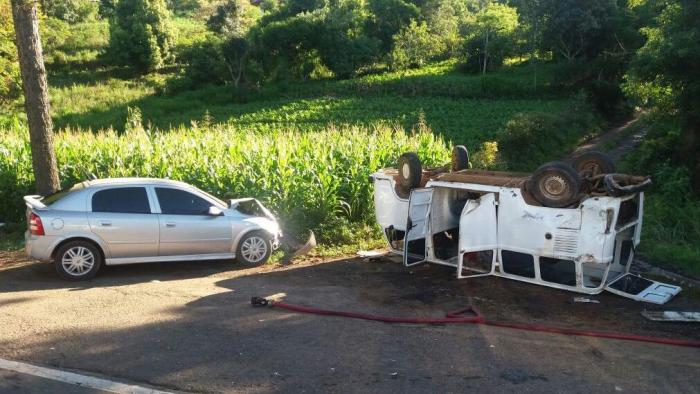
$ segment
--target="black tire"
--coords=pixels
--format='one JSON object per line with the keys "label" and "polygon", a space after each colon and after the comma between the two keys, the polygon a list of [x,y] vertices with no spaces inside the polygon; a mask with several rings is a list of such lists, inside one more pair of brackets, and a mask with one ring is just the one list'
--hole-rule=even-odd
{"label": "black tire", "polygon": [[571,163],[574,168],[582,177],[613,173],[616,171],[616,167],[610,156],[598,151],[587,151],[575,157]]}
{"label": "black tire", "polygon": [[101,250],[91,242],[80,240],[68,242],[60,246],[54,256],[54,266],[59,276],[64,279],[74,281],[88,280],[94,277],[103,265],[103,256]]}
{"label": "black tire", "polygon": [[469,167],[469,154],[467,148],[463,145],[458,145],[453,147],[452,154],[451,165],[452,171],[458,171],[470,168]]}
{"label": "black tire", "polygon": [[[236,250],[236,260],[241,263],[249,265],[261,265],[267,263],[272,251],[272,238],[267,232],[257,230],[246,233],[239,241]],[[264,245],[264,249],[260,255],[258,252]]]}
{"label": "black tire", "polygon": [[401,186],[410,190],[419,186],[422,178],[422,165],[416,153],[412,152],[406,152],[399,157],[398,165],[399,179]]}
{"label": "black tire", "polygon": [[629,182],[629,176],[622,174],[608,174],[604,177],[603,181],[606,191],[610,196],[619,197],[638,193],[647,189],[653,184],[649,177],[640,183],[633,183]]}
{"label": "black tire", "polygon": [[545,207],[560,208],[568,206],[574,203],[578,198],[582,182],[580,176],[573,167],[566,163],[560,162],[550,162],[539,167],[532,175],[529,182],[528,189],[535,199]]}

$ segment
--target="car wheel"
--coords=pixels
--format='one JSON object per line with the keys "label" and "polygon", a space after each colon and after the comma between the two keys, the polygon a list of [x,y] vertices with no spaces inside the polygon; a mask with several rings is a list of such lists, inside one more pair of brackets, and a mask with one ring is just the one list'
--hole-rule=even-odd
{"label": "car wheel", "polygon": [[467,148],[463,145],[458,145],[453,147],[452,154],[451,163],[452,171],[458,171],[470,168],[469,167],[469,154]]}
{"label": "car wheel", "polygon": [[560,208],[568,206],[574,203],[578,197],[581,186],[581,178],[574,168],[567,164],[562,162],[551,162],[545,164],[540,167],[532,174],[528,188],[537,201],[547,207]]}
{"label": "car wheel", "polygon": [[422,174],[422,166],[416,153],[412,152],[406,152],[400,156],[398,163],[399,179],[401,185],[409,190],[417,187],[420,185]]}
{"label": "car wheel", "polygon": [[252,231],[252,232],[245,234],[238,244],[236,254],[236,258],[239,262],[247,264],[256,265],[264,264],[270,257],[272,250],[272,241],[270,236],[264,232],[260,231]]}
{"label": "car wheel", "polygon": [[61,246],[57,251],[55,255],[54,264],[57,273],[64,279],[76,281],[91,279],[97,274],[103,263],[103,258],[101,253],[95,245],[86,241],[71,241]]}
{"label": "car wheel", "polygon": [[572,166],[576,169],[581,176],[587,177],[603,174],[615,173],[616,170],[615,165],[611,158],[607,155],[598,151],[587,151],[575,157],[572,162]]}

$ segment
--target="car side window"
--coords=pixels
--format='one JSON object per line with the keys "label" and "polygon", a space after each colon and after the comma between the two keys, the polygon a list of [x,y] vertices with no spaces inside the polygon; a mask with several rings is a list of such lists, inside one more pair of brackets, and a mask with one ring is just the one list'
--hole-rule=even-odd
{"label": "car side window", "polygon": [[210,202],[196,195],[182,190],[169,188],[161,188],[155,188],[162,214],[185,215],[206,215],[212,205]]}
{"label": "car side window", "polygon": [[113,188],[99,191],[93,194],[92,199],[92,212],[98,212],[122,213],[143,214],[150,214],[151,212],[147,193],[145,187],[123,187],[121,188]]}

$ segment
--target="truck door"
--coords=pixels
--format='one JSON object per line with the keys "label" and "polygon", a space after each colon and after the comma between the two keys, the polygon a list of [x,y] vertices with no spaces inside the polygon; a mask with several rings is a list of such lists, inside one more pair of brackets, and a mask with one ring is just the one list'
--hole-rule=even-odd
{"label": "truck door", "polygon": [[496,259],[498,246],[497,231],[496,193],[483,194],[479,199],[468,200],[463,209],[460,217],[459,232],[458,278],[488,274],[492,272],[493,264]]}
{"label": "truck door", "polygon": [[426,241],[429,234],[429,218],[432,200],[433,188],[412,189],[409,199],[408,215],[405,238],[404,259],[404,266],[410,266],[415,265],[426,261],[427,249]]}

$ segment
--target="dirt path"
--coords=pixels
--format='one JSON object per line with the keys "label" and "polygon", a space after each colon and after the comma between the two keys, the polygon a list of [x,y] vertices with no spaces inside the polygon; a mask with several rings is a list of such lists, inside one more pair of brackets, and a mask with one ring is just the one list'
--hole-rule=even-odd
{"label": "dirt path", "polygon": [[626,154],[634,149],[643,139],[647,129],[640,127],[639,120],[639,116],[636,116],[624,123],[605,132],[581,145],[566,158],[569,159],[585,151],[592,150],[597,150],[607,153],[616,164]]}

